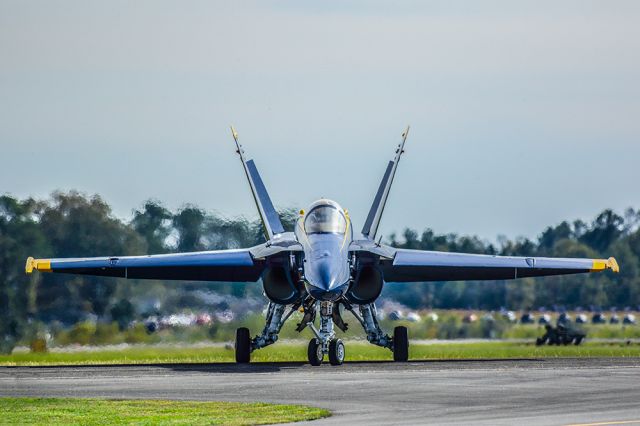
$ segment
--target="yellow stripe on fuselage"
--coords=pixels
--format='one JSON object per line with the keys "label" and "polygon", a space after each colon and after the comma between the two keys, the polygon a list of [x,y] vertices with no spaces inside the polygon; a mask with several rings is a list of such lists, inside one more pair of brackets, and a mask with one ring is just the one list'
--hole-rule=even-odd
{"label": "yellow stripe on fuselage", "polygon": [[341,249],[343,249],[347,240],[348,235],[350,226],[351,224],[350,218],[348,213],[345,209],[344,213],[346,221],[345,233]]}

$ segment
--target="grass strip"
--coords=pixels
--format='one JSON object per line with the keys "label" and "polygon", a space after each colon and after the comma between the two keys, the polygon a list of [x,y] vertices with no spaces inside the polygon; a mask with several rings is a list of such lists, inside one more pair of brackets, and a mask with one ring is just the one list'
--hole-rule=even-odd
{"label": "grass strip", "polygon": [[[532,343],[492,342],[440,344],[435,345],[423,344],[414,344],[410,346],[410,360],[481,359],[485,358],[498,359],[523,358],[640,357],[640,344],[586,342],[579,346],[536,346]],[[178,347],[165,348],[139,347],[117,350],[61,353],[57,352],[41,353],[20,353],[0,356],[0,366],[74,365],[132,364],[175,363],[207,363],[234,362],[234,353],[232,349],[221,347],[187,347],[182,348]],[[307,362],[307,346],[305,342],[273,345],[252,353],[252,362]],[[346,342],[346,361],[368,361],[391,360],[392,356],[388,349],[377,347],[364,342]]]}
{"label": "grass strip", "polygon": [[135,424],[174,425],[258,425],[313,420],[329,416],[329,412],[323,409],[303,406],[260,403],[218,402],[150,400],[119,400],[64,398],[0,398],[0,424],[56,424],[111,425]]}

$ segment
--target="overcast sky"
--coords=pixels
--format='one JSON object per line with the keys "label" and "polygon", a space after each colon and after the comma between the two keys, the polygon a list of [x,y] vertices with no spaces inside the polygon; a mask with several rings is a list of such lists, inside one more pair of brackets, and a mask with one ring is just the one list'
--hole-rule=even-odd
{"label": "overcast sky", "polygon": [[381,226],[385,234],[408,227],[477,235],[492,240],[498,235],[535,237],[547,225],[574,218],[590,219],[604,208],[640,207],[640,1],[479,1],[405,2],[347,1],[334,2],[90,1],[0,1],[0,194],[46,197],[54,189],[72,189],[101,194],[124,219],[147,198],[159,199],[172,209],[189,202],[228,216],[257,215],[227,126],[235,124],[248,155],[254,158],[277,207],[304,207],[320,196],[332,198],[350,210],[357,229],[361,227],[382,174],[407,123],[412,127]]}

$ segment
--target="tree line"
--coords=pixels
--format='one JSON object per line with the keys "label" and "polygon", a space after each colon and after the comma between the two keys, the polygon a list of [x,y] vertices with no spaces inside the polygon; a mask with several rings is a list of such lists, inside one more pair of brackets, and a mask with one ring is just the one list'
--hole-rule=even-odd
{"label": "tree line", "polygon": [[[24,274],[24,264],[27,257],[81,257],[115,255],[134,255],[248,247],[264,242],[260,223],[242,218],[226,218],[190,204],[171,212],[161,202],[150,200],[134,211],[130,220],[117,219],[107,203],[97,195],[90,196],[72,191],[53,193],[48,199],[18,198],[7,195],[0,196],[0,348],[9,346],[23,335],[31,322],[59,321],[70,324],[92,314],[100,318],[107,317],[124,306],[136,287],[150,284],[120,279],[51,274]],[[606,209],[589,223],[578,220],[547,227],[536,240],[499,238],[497,245],[474,236],[436,233],[429,228],[420,233],[411,229],[387,237],[391,245],[404,248],[522,256],[599,257],[616,256],[621,266],[621,274],[599,274],[476,283],[470,282],[408,284],[388,284],[382,296],[394,299],[412,308],[443,308],[522,309],[541,306],[562,305],[569,307],[584,306],[637,306],[640,302],[640,210],[629,209],[621,214]],[[216,291],[237,296],[258,296],[263,292],[260,285],[202,283],[185,285],[203,286]],[[292,230],[297,214],[294,209],[280,212],[286,230]],[[175,282],[153,282],[157,286],[177,286]]]}

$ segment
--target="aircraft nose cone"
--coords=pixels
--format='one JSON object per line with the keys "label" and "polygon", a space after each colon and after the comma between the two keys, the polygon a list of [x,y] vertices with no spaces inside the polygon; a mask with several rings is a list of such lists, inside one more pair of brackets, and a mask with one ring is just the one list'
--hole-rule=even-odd
{"label": "aircraft nose cone", "polygon": [[334,269],[330,261],[324,261],[317,259],[317,261],[312,263],[313,272],[307,276],[307,282],[306,287],[309,294],[316,300],[329,301],[334,301],[338,299],[343,295],[347,288],[347,284],[338,282]]}
{"label": "aircraft nose cone", "polygon": [[326,263],[322,263],[318,265],[315,285],[325,290],[331,289],[335,280],[332,275],[330,266]]}
{"label": "aircraft nose cone", "polygon": [[341,285],[330,290],[328,290],[318,287],[308,282],[305,285],[307,291],[315,300],[326,301],[335,301],[341,298],[346,291],[349,285],[345,284]]}

